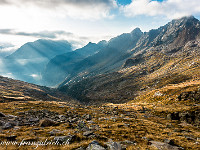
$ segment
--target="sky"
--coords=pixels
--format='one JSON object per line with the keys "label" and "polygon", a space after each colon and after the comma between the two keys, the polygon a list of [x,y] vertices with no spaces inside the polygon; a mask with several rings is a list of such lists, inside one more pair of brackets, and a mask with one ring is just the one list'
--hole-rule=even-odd
{"label": "sky", "polygon": [[131,32],[134,28],[138,27],[143,31],[148,31],[151,29],[155,29],[165,24],[173,19],[182,18],[180,17],[192,15],[200,20],[200,5],[199,0],[0,0],[0,17],[1,21],[0,26],[0,55],[3,56],[9,54],[27,42],[31,42],[40,39],[63,40],[67,40],[73,44],[74,48],[81,47],[90,42],[97,42],[101,40],[108,40],[111,38],[121,34]]}

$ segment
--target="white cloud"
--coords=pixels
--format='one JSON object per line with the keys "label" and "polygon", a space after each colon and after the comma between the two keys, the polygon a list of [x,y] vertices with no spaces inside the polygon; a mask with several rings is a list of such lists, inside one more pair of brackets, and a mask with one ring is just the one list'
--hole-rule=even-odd
{"label": "white cloud", "polygon": [[121,10],[125,13],[125,15],[130,17],[140,15],[152,16],[156,16],[160,15],[165,16],[170,19],[179,18],[185,16],[194,15],[200,13],[200,2],[197,0],[166,0],[162,2],[147,0],[132,0],[132,3],[128,5],[124,6],[121,6]]}
{"label": "white cloud", "polygon": [[[74,43],[74,48],[80,47],[92,40],[93,43],[97,41],[93,39],[85,39],[79,38],[83,36],[90,37],[95,35],[96,36],[101,33],[106,35],[110,35],[107,31],[104,26],[104,19],[109,20],[114,16],[111,10],[117,8],[116,0],[0,0],[0,16],[1,20],[0,29],[0,36],[1,42],[10,42],[18,48],[27,42],[31,42],[36,40],[40,38],[49,38],[59,40],[67,40]],[[62,31],[62,33],[57,31]]]}
{"label": "white cloud", "polygon": [[117,7],[116,1],[114,0],[0,0],[0,5],[6,6],[16,6],[19,8],[31,9],[29,8],[33,7],[35,11],[35,7],[39,8],[43,10],[46,10],[54,15],[67,16],[74,18],[83,19],[97,19],[111,17],[114,15],[110,14],[110,10]]}

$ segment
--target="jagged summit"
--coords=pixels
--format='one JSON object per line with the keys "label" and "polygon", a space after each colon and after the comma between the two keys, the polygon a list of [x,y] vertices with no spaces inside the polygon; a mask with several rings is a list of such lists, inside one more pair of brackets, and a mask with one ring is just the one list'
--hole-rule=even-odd
{"label": "jagged summit", "polygon": [[132,35],[137,34],[141,34],[142,33],[141,29],[137,27],[138,28],[136,28],[133,30],[131,32]]}
{"label": "jagged summit", "polygon": [[108,42],[105,40],[101,40],[103,41],[100,41],[96,44],[101,45],[106,45]]}
{"label": "jagged summit", "polygon": [[174,19],[170,22],[175,23],[182,23],[183,24],[187,22],[199,22],[199,20],[195,18],[195,17],[191,15],[192,16],[185,16],[181,18],[175,19]]}
{"label": "jagged summit", "polygon": [[144,33],[143,37],[141,38],[139,43],[137,44],[141,47],[142,45],[143,47],[150,46],[148,47],[155,46],[164,45],[168,47],[181,47],[185,45],[188,41],[195,40],[200,38],[200,21],[192,16],[189,17],[184,17],[180,19],[176,19],[157,29],[153,29],[148,32]]}
{"label": "jagged summit", "polygon": [[85,46],[84,47],[94,44],[96,43],[88,42],[89,43]]}

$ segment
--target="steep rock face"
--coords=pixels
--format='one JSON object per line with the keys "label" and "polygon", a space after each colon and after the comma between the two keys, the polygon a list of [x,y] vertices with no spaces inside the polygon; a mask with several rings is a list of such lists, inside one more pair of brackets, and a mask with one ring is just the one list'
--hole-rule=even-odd
{"label": "steep rock face", "polygon": [[145,32],[137,44],[136,47],[140,47],[140,48],[156,46],[163,45],[161,46],[179,47],[183,46],[187,42],[193,40],[200,37],[199,33],[200,29],[200,24],[199,20],[198,20],[192,16],[188,17],[184,17],[180,19],[173,20],[164,26],[161,27],[157,29],[150,30],[149,32]]}
{"label": "steep rock face", "polygon": [[[60,55],[58,55],[52,59],[50,61],[47,65],[42,75],[43,79],[43,84],[49,86],[54,86],[61,82],[68,76],[73,73],[74,68],[77,62],[79,62],[87,57],[95,54],[96,53],[106,45],[106,41],[102,41],[97,44],[91,42],[82,48],[76,50],[72,52],[65,53]],[[55,73],[56,71],[56,75]]]}
{"label": "steep rock face", "polygon": [[180,19],[173,20],[164,26],[161,27],[156,30],[151,30],[143,35],[139,41],[136,45],[136,47],[132,49],[133,53],[132,58],[128,59],[125,63],[124,67],[128,67],[141,63],[144,59],[144,55],[146,52],[154,50],[154,51],[158,51],[164,53],[168,55],[175,55],[177,51],[182,52],[180,51],[185,45],[185,47],[193,45],[193,47],[198,46],[198,42],[200,38],[200,24],[199,20],[198,20],[192,16],[188,17],[184,17]]}
{"label": "steep rock face", "polygon": [[93,102],[97,101],[104,102],[122,102],[133,99],[135,97],[140,93],[141,89],[145,90],[149,90],[155,88],[160,88],[168,84],[175,84],[186,81],[192,79],[199,79],[200,75],[199,65],[200,61],[200,49],[199,45],[200,29],[200,22],[193,17],[185,17],[180,19],[171,21],[166,25],[156,30],[150,30],[150,32],[142,34],[141,38],[137,42],[131,50],[130,55],[131,56],[125,57],[127,59],[122,69],[119,68],[114,72],[103,74],[98,75],[81,80],[77,82],[73,82],[69,83],[64,86],[60,86],[60,90],[65,91],[74,97],[81,101],[88,102]]}
{"label": "steep rock face", "polygon": [[48,61],[57,55],[72,51],[72,47],[70,43],[66,41],[61,41],[41,40],[36,40],[38,41],[26,43],[12,54],[6,57],[3,61],[6,69],[4,72],[11,73],[14,77],[14,78],[29,82],[34,83],[40,84],[40,75]]}

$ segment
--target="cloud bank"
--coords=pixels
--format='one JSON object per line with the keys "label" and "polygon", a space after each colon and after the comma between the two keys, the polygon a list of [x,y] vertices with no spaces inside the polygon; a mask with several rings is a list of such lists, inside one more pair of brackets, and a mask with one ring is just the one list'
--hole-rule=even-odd
{"label": "cloud bank", "polygon": [[57,38],[57,36],[65,35],[66,36],[74,36],[74,34],[70,32],[62,31],[47,31],[35,32],[29,33],[31,32],[22,32],[16,31],[12,29],[0,29],[0,34],[14,35],[29,36],[39,38],[48,38],[53,39]]}
{"label": "cloud bank", "polygon": [[51,11],[58,11],[62,13],[62,15],[72,17],[86,19],[98,19],[103,18],[112,17],[112,14],[110,14],[110,10],[117,7],[117,4],[115,0],[0,0],[0,5],[7,5],[11,6],[11,5],[19,7],[26,7],[24,8],[31,7],[35,7],[44,9],[44,8]]}
{"label": "cloud bank", "polygon": [[179,18],[185,16],[194,15],[200,13],[200,2],[197,0],[165,0],[161,2],[157,1],[145,0],[132,0],[132,3],[128,5],[124,6],[121,6],[121,11],[125,13],[126,16],[133,17],[139,15],[153,16],[157,16],[162,15],[160,16],[165,16],[170,19]]}
{"label": "cloud bank", "polygon": [[[102,37],[96,38],[98,37],[83,36],[79,36],[73,33],[64,31],[65,30],[55,31],[47,31],[33,32],[29,32],[17,31],[13,29],[0,29],[0,35],[6,35],[17,36],[19,39],[19,36],[27,38],[28,37],[36,39],[43,39],[60,40],[66,40],[72,44],[73,48],[74,49],[79,48],[85,45],[90,41],[92,40],[99,41],[99,40],[111,38],[112,37]],[[8,53],[12,52],[16,49],[14,45],[10,43],[0,42],[0,57],[5,55]],[[4,53],[6,54],[3,54]]]}

